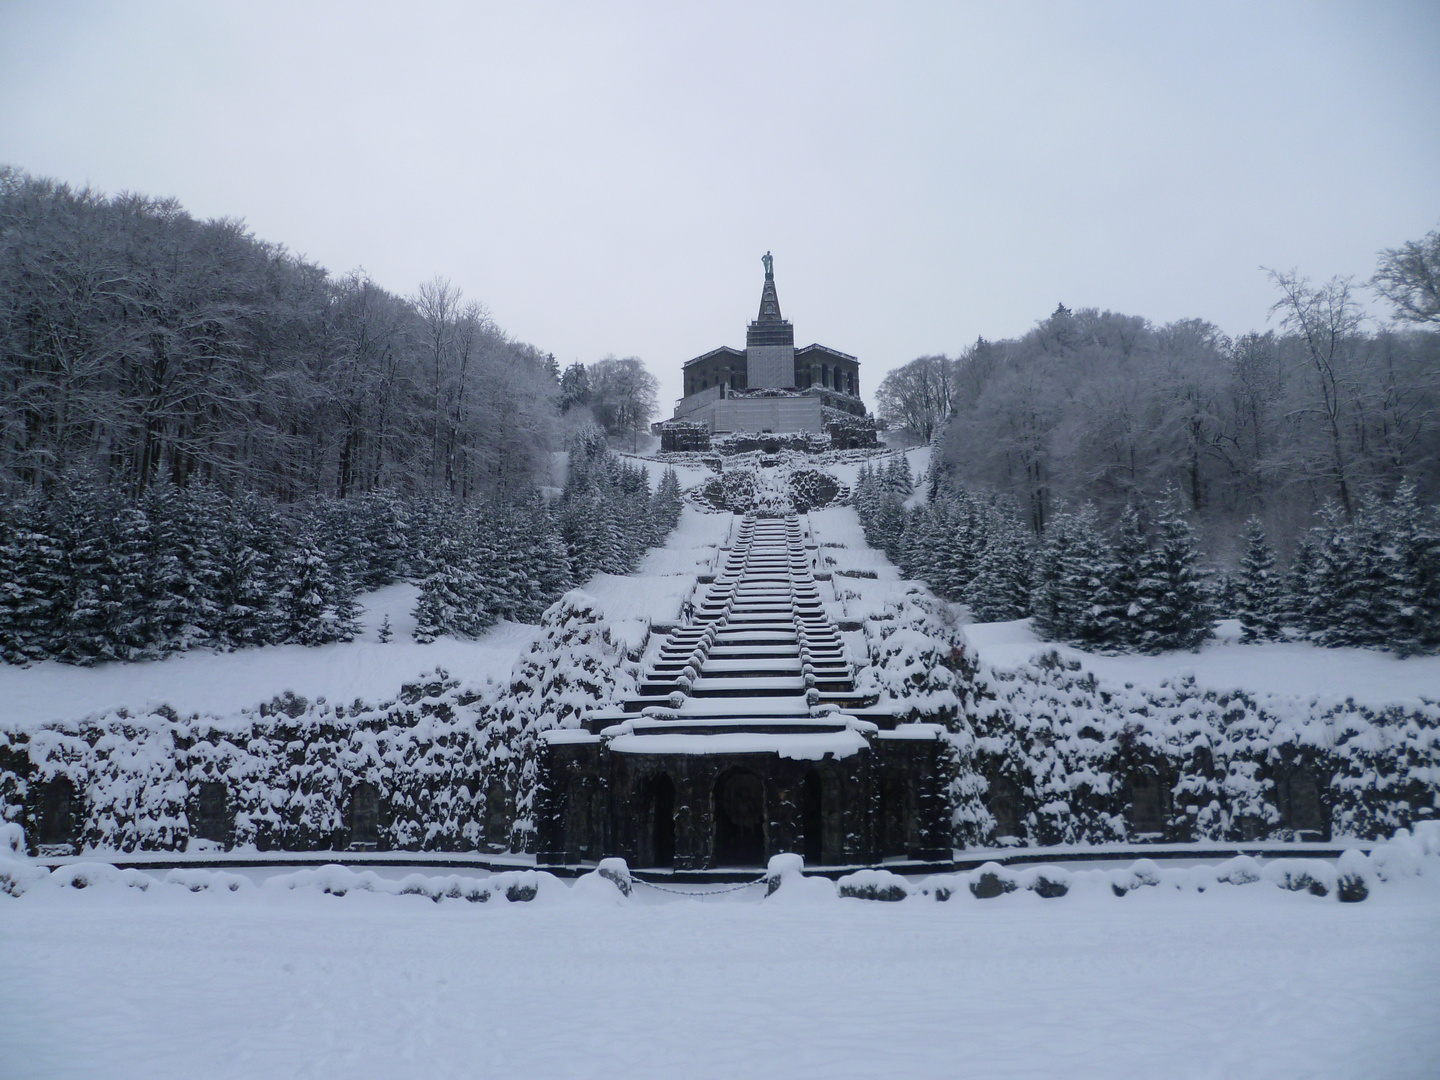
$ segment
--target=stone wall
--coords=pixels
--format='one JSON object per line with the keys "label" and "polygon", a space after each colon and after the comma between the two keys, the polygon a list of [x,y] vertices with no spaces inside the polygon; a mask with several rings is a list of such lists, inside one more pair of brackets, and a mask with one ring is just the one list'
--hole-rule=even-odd
{"label": "stone wall", "polygon": [[667,866],[687,870],[727,865],[763,866],[774,853],[801,852],[811,864],[869,864],[891,856],[925,860],[950,858],[945,743],[932,739],[877,739],[872,751],[820,761],[793,760],[770,754],[708,754],[680,755],[610,753],[599,740],[561,743],[550,748],[549,776],[538,817],[540,861],[560,864],[617,855],[636,867]]}

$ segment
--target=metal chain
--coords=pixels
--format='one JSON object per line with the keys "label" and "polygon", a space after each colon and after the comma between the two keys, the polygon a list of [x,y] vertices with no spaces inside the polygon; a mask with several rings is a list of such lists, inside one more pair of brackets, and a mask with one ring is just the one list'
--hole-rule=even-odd
{"label": "metal chain", "polygon": [[723,888],[709,890],[701,892],[670,888],[637,878],[632,879],[635,883],[642,884],[659,891],[685,896],[705,896],[718,895],[741,890],[768,881],[768,874],[754,880]]}

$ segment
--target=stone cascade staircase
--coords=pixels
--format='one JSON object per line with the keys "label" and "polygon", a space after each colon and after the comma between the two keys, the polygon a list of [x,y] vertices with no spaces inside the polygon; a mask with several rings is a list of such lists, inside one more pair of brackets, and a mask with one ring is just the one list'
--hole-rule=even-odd
{"label": "stone cascade staircase", "polygon": [[638,696],[623,702],[623,712],[594,716],[586,725],[593,733],[625,721],[629,733],[706,734],[741,731],[801,734],[843,730],[855,723],[847,714],[874,704],[874,699],[857,692],[838,629],[825,614],[812,570],[812,549],[806,546],[798,517],[781,519],[745,518],[740,522],[723,565],[686,623],[670,634],[640,683]]}

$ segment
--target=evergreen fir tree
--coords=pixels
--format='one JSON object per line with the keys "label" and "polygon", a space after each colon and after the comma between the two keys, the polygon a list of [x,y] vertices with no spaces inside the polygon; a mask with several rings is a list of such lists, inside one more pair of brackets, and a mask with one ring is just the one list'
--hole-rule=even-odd
{"label": "evergreen fir tree", "polygon": [[1385,647],[1394,637],[1397,612],[1389,586],[1393,576],[1392,567],[1396,554],[1388,508],[1372,493],[1366,496],[1347,531],[1352,563],[1348,589],[1342,608],[1337,613],[1346,643],[1359,646]]}
{"label": "evergreen fir tree", "polygon": [[573,580],[571,563],[556,515],[537,497],[531,503],[528,514],[528,533],[530,545],[530,595],[517,615],[520,622],[538,623],[545,610],[556,601],[571,587]]}
{"label": "evergreen fir tree", "polygon": [[305,535],[298,539],[277,598],[283,636],[282,641],[312,646],[331,642],[352,640],[355,635],[357,610],[352,598],[334,582],[320,547],[313,536]]}
{"label": "evergreen fir tree", "polygon": [[472,598],[472,604],[484,609],[483,626],[499,618],[522,622],[521,613],[528,605],[532,590],[529,578],[531,537],[527,533],[526,524],[514,508],[494,504],[474,522],[471,538],[464,545],[471,572],[475,577],[478,590]]}
{"label": "evergreen fir tree", "polygon": [[423,581],[415,612],[417,625],[414,636],[419,643],[430,643],[436,636],[445,635],[473,638],[495,622],[494,594],[482,574],[478,572],[467,545],[452,537],[443,542],[436,562],[438,567]]}
{"label": "evergreen fir tree", "polygon": [[936,563],[934,516],[929,504],[919,504],[909,511],[904,529],[898,565],[907,578],[926,581],[935,591]]}
{"label": "evergreen fir tree", "polygon": [[936,528],[936,576],[932,586],[939,594],[953,601],[962,601],[974,575],[982,528],[978,504],[968,493],[962,490],[950,495],[944,495],[935,506]]}
{"label": "evergreen fir tree", "polygon": [[886,490],[898,496],[903,500],[913,493],[914,487],[912,477],[907,460],[903,454],[894,454],[890,458],[885,474],[884,486]]}
{"label": "evergreen fir tree", "polygon": [[1350,542],[1351,538],[1343,514],[1338,505],[1331,503],[1321,509],[1319,523],[1308,532],[1312,542],[1313,557],[1307,577],[1303,583],[1304,629],[1315,642],[1329,646],[1354,644],[1354,634],[1345,617],[1351,607],[1356,565]]}
{"label": "evergreen fir tree", "polygon": [[109,561],[115,545],[115,505],[88,481],[69,483],[54,508],[67,564],[63,629],[54,651],[59,659],[83,665],[119,657],[116,628],[111,625],[113,618],[124,619],[123,611],[116,605],[118,582]]}
{"label": "evergreen fir tree", "polygon": [[1104,601],[1105,581],[1111,573],[1114,560],[1110,547],[1098,524],[1098,514],[1093,504],[1087,504],[1076,514],[1072,527],[1072,544],[1069,556],[1063,565],[1065,601],[1073,612],[1074,637],[1070,640],[1083,647],[1098,648],[1107,645]]}
{"label": "evergreen fir tree", "polygon": [[102,588],[103,616],[113,655],[124,660],[140,657],[154,644],[148,635],[151,620],[148,615],[148,575],[153,540],[147,515],[137,505],[116,508],[113,535],[108,556],[108,572]]}
{"label": "evergreen fir tree", "polygon": [[383,618],[377,634],[378,641],[383,644],[389,643],[393,638],[393,631],[388,613],[386,613]]}
{"label": "evergreen fir tree", "polygon": [[1275,558],[1262,523],[1258,517],[1250,517],[1245,526],[1245,548],[1239,575],[1234,584],[1235,614],[1242,626],[1242,641],[1277,640],[1282,636],[1284,596],[1279,577],[1275,570]]}
{"label": "evergreen fir tree", "polygon": [[43,530],[38,497],[31,496],[17,499],[0,509],[0,582],[0,658],[9,663],[26,663],[48,656],[48,649],[43,637],[53,619],[52,607],[55,599],[46,594],[40,579],[40,568],[44,560],[41,552],[52,545]]}
{"label": "evergreen fir tree", "polygon": [[852,501],[863,529],[868,531],[875,506],[876,485],[874,473],[868,461],[863,463],[857,473],[856,481],[852,491]]}
{"label": "evergreen fir tree", "polygon": [[1402,656],[1440,651],[1440,526],[1433,507],[1428,517],[1419,505],[1415,485],[1407,480],[1398,487],[1389,509],[1387,530],[1391,538],[1393,555],[1388,564],[1387,599],[1393,613],[1389,644]]}
{"label": "evergreen fir tree", "polygon": [[1011,515],[992,509],[981,555],[976,563],[975,573],[966,589],[965,601],[978,621],[991,622],[1024,618],[1029,612],[1030,578],[1030,539],[1026,529]]}
{"label": "evergreen fir tree", "polygon": [[1155,585],[1146,579],[1151,567],[1149,537],[1138,511],[1132,503],[1122,513],[1118,527],[1113,559],[1097,601],[1097,629],[1099,637],[1105,646],[1121,649],[1133,649],[1140,645],[1148,618],[1146,609],[1154,594]]}
{"label": "evergreen fir tree", "polygon": [[871,544],[880,548],[892,562],[898,562],[903,543],[903,534],[906,517],[901,498],[896,494],[887,492],[879,503],[874,520],[877,543],[867,540]]}
{"label": "evergreen fir tree", "polygon": [[1213,634],[1213,614],[1203,574],[1197,566],[1198,557],[1192,531],[1181,509],[1178,494],[1170,489],[1158,506],[1155,545],[1146,558],[1140,585],[1140,635],[1137,645],[1146,652],[1196,647]]}
{"label": "evergreen fir tree", "polygon": [[275,561],[272,553],[274,538],[271,519],[255,497],[245,493],[229,501],[220,530],[220,548],[217,559],[216,604],[219,611],[218,640],[231,647],[262,644],[283,639],[278,633],[274,595],[279,590],[274,581]]}
{"label": "evergreen fir tree", "polygon": [[1087,503],[1077,513],[1063,512],[1054,517],[1046,530],[1044,548],[1037,559],[1036,584],[1033,594],[1033,625],[1043,638],[1064,641],[1084,648],[1102,648],[1112,643],[1106,634],[1112,628],[1105,602],[1108,582],[1115,573],[1109,547],[1099,529],[1095,507]]}
{"label": "evergreen fir tree", "polygon": [[652,535],[652,543],[659,544],[678,526],[683,508],[683,498],[678,476],[673,467],[666,467],[653,499],[652,516],[656,527]]}
{"label": "evergreen fir tree", "polygon": [[1284,623],[1301,634],[1309,633],[1309,582],[1316,563],[1315,539],[1308,530],[1298,538],[1285,579],[1285,589],[1283,599],[1285,615]]}
{"label": "evergreen fir tree", "polygon": [[1052,515],[1039,544],[1035,548],[1032,567],[1031,626],[1042,639],[1066,641],[1073,636],[1072,614],[1063,600],[1061,585],[1062,579],[1062,562],[1068,554],[1072,543],[1071,529],[1072,515],[1062,510]]}
{"label": "evergreen fir tree", "polygon": [[406,507],[390,492],[367,492],[358,500],[357,517],[364,540],[365,563],[361,583],[366,590],[374,590],[397,582],[409,572],[410,555],[407,544]]}
{"label": "evergreen fir tree", "polygon": [[185,565],[181,558],[186,546],[178,491],[167,481],[153,483],[142,505],[150,524],[150,545],[144,602],[147,624],[147,646],[151,655],[159,656],[186,646],[194,637],[189,631],[196,613],[191,583],[187,581]]}
{"label": "evergreen fir tree", "polygon": [[367,587],[368,572],[372,557],[371,537],[363,519],[364,506],[359,500],[321,499],[308,508],[306,529],[316,538],[326,559],[333,580],[337,586],[352,592],[359,592]]}

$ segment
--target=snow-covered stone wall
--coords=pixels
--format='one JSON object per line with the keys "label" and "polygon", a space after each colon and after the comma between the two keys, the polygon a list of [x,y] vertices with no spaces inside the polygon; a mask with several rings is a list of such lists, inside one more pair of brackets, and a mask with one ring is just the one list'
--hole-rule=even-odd
{"label": "snow-covered stone wall", "polygon": [[23,824],[31,848],[180,850],[197,843],[268,850],[328,850],[354,846],[412,850],[507,850],[527,844],[535,739],[547,727],[572,725],[632,687],[639,651],[645,647],[614,631],[593,599],[573,591],[546,612],[539,640],[516,665],[508,684],[464,685],[442,673],[405,687],[397,700],[381,704],[313,702],[290,695],[232,717],[182,717],[167,708],[141,716],[116,713],[44,726],[0,725],[0,821]]}
{"label": "snow-covered stone wall", "polygon": [[879,694],[887,706],[946,725],[958,770],[951,785],[956,845],[1284,839],[1377,838],[1440,816],[1440,700],[1414,699],[1392,704],[1215,689],[1184,676],[1141,683],[1099,678],[1073,657],[1074,650],[1043,651],[1023,662],[1006,665],[985,662],[956,621],[958,607],[938,600],[920,583],[902,580],[883,554],[867,545],[853,510],[843,507],[809,515],[814,535],[834,575],[834,616],[859,621],[870,665],[857,684]]}

